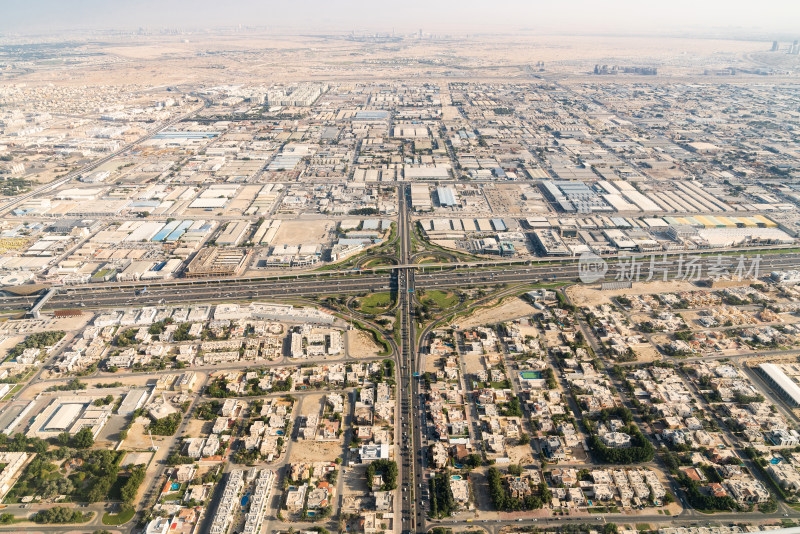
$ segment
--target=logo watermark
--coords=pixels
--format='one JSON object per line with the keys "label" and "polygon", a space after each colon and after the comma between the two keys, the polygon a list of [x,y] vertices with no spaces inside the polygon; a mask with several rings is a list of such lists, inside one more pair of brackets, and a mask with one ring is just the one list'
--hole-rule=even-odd
{"label": "logo watermark", "polygon": [[604,278],[608,270],[608,264],[603,258],[592,252],[585,252],[578,258],[578,276],[582,283],[589,284],[594,283]]}
{"label": "logo watermark", "polygon": [[761,255],[741,255],[737,257],[719,254],[714,257],[704,256],[664,255],[660,257],[653,255],[648,257],[634,256],[619,256],[616,261],[609,261],[592,252],[584,252],[578,259],[578,276],[581,282],[589,284],[601,281],[640,282],[676,280],[694,282],[707,278],[712,281],[725,280],[739,281],[758,278],[760,274]]}

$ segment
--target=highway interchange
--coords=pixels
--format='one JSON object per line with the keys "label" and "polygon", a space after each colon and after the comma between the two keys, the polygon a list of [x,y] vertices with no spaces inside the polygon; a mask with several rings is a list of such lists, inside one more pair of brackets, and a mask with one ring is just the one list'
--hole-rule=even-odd
{"label": "highway interchange", "polygon": [[[425,340],[432,327],[440,321],[428,325],[418,337],[415,332],[415,291],[423,289],[485,287],[506,287],[509,292],[539,283],[569,283],[580,281],[582,267],[576,259],[552,259],[524,262],[490,261],[468,264],[414,264],[415,254],[412,239],[408,185],[399,188],[399,209],[397,238],[398,260],[396,266],[344,271],[321,271],[276,277],[189,280],[184,279],[155,283],[96,284],[58,287],[43,307],[47,310],[85,308],[102,309],[131,306],[170,305],[280,299],[316,298],[339,295],[356,295],[382,291],[396,291],[400,315],[400,344],[391,341],[399,375],[398,402],[400,409],[397,435],[400,455],[400,527],[402,534],[424,532],[436,525],[465,528],[479,526],[492,534],[496,534],[505,526],[568,524],[577,521],[585,523],[664,521],[664,516],[609,514],[587,517],[520,517],[503,514],[502,520],[489,522],[457,519],[439,522],[427,519],[427,481],[424,476],[425,454],[423,447],[426,430],[423,399],[420,394],[420,382],[413,377],[424,370],[424,346],[418,346],[417,339]],[[761,250],[733,251],[700,251],[685,254],[693,257],[704,273],[711,267],[733,273],[743,264],[749,269],[756,260],[761,276],[775,270],[800,268],[800,252],[766,248]],[[675,254],[669,264],[662,264],[663,253],[636,255],[640,271],[632,278],[641,281],[686,278],[686,262]],[[710,520],[716,522],[739,522],[744,518],[737,514],[716,514],[708,517],[686,507],[681,514],[670,519],[672,523],[683,525],[704,524]],[[6,293],[0,297],[0,312],[28,311],[42,295],[18,295]],[[777,519],[789,516],[800,519],[800,513],[784,508],[773,514],[759,514],[754,520]],[[609,258],[606,280],[613,281],[624,260]]]}
{"label": "highway interchange", "polygon": [[[405,289],[434,289],[439,288],[493,286],[503,284],[574,282],[579,280],[579,263],[573,260],[542,265],[493,265],[489,262],[478,268],[457,268],[452,265],[431,268],[430,266],[385,268],[380,271],[352,271],[348,273],[307,273],[297,276],[248,279],[227,279],[196,281],[178,281],[149,284],[145,282],[135,284],[63,286],[43,307],[50,310],[83,307],[144,306],[188,303],[353,294],[395,290],[402,284],[412,284]],[[637,279],[641,281],[683,278],[687,270],[677,262],[667,268],[659,267],[660,254],[645,255],[638,264],[641,268]],[[800,253],[764,250],[759,257],[759,272],[763,275],[775,270],[800,268]],[[721,266],[734,273],[742,257],[748,269],[755,256],[727,255],[696,256],[697,263],[703,266],[703,273],[710,266]],[[0,311],[18,311],[30,309],[41,295],[24,296],[8,294],[0,298]],[[611,260],[607,279],[613,282],[616,265]]]}

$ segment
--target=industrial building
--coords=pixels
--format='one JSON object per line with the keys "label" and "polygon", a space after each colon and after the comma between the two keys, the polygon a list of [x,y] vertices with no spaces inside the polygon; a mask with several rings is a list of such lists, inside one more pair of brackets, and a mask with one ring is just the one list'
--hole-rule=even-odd
{"label": "industrial building", "polygon": [[800,407],[800,386],[785,374],[779,365],[767,363],[758,365],[758,369],[765,380],[778,395],[789,404],[794,407]]}
{"label": "industrial building", "polygon": [[95,439],[112,414],[113,406],[94,406],[93,401],[100,397],[80,396],[55,398],[35,417],[27,433],[27,437],[38,437],[44,439],[54,437],[64,432],[68,432],[73,435],[85,427],[90,428]]}
{"label": "industrial building", "polygon": [[458,203],[456,199],[456,195],[454,190],[450,187],[437,187],[436,190],[437,199],[440,206],[445,207],[449,207],[456,206]]}
{"label": "industrial building", "polygon": [[197,277],[220,276],[232,276],[240,274],[246,264],[250,254],[246,250],[240,249],[221,249],[217,247],[210,247],[201,250],[189,264],[186,269],[184,275],[190,278]]}

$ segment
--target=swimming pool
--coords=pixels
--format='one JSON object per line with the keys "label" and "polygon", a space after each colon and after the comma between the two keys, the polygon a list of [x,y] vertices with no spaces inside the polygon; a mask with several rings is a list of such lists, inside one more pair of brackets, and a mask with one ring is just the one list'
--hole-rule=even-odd
{"label": "swimming pool", "polygon": [[451,478],[453,480],[460,480],[463,478],[459,475],[452,475]]}
{"label": "swimming pool", "polygon": [[177,491],[180,489],[181,485],[180,483],[174,482],[172,484],[171,482],[170,489],[172,491]]}

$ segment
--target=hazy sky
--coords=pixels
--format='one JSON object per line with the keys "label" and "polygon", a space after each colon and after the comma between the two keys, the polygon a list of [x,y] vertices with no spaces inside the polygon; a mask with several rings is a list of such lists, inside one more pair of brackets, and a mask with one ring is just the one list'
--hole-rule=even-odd
{"label": "hazy sky", "polygon": [[592,32],[621,31],[635,33],[688,28],[693,30],[731,28],[747,31],[779,31],[800,33],[800,1],[796,0],[446,0],[407,0],[388,2],[384,0],[155,0],[0,0],[0,32],[22,32],[60,29],[127,29],[142,26],[150,27],[207,28],[240,24],[291,28],[304,31],[366,29],[403,32],[421,29],[428,32],[447,31],[496,31],[505,28],[513,32],[522,29]]}

